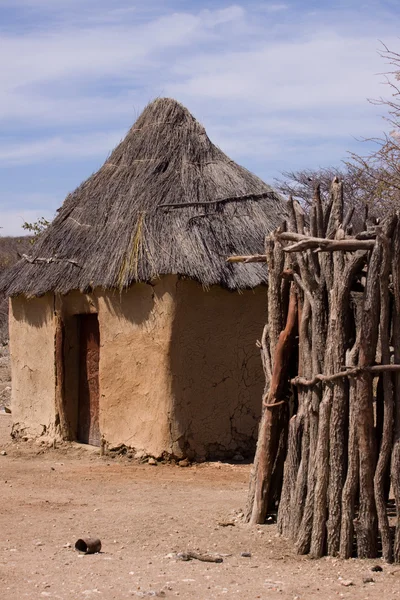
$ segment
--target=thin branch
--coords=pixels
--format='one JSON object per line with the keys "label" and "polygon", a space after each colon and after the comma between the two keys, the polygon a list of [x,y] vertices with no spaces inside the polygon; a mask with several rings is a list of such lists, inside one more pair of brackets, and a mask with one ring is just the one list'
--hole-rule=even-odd
{"label": "thin branch", "polygon": [[282,400],[275,403],[265,403],[267,402],[263,401],[263,406],[266,408],[272,408],[280,406],[287,403],[289,401],[285,400]]}
{"label": "thin branch", "polygon": [[304,283],[302,279],[298,274],[294,273],[293,274],[293,278],[295,282],[298,286],[304,293],[308,300],[311,307],[315,306],[314,305],[314,299],[312,293],[307,287]]}
{"label": "thin branch", "polygon": [[342,228],[346,231],[352,220],[355,210],[355,206],[352,206],[348,211],[343,221]]}
{"label": "thin branch", "polygon": [[268,256],[264,255],[245,255],[243,256],[232,256],[227,258],[225,262],[232,263],[241,263],[262,262],[266,262]]}
{"label": "thin branch", "polygon": [[314,376],[310,379],[306,379],[302,377],[296,377],[291,380],[291,384],[298,386],[311,387],[321,382],[331,382],[341,378],[352,377],[356,377],[365,371],[375,376],[382,372],[400,372],[400,364],[385,364],[383,365],[377,365],[353,368],[330,375],[318,374]]}
{"label": "thin branch", "polygon": [[[360,250],[370,250],[374,248],[375,240],[361,240],[355,239],[331,240],[324,238],[313,238],[302,235],[303,239],[295,244],[285,247],[284,251],[289,253],[298,252],[309,249],[316,249],[322,252],[344,251],[353,252]],[[227,263],[241,263],[266,262],[268,256],[260,254],[255,255],[233,256],[226,258]],[[290,234],[286,233],[276,235],[280,239],[284,239]]]}
{"label": "thin branch", "polygon": [[30,257],[26,254],[22,254],[22,258],[24,259],[31,264],[44,264],[59,263],[66,262],[71,264],[79,268],[82,268],[82,266],[78,264],[76,260],[65,258],[61,259],[56,257],[42,258],[37,257],[37,258]]}
{"label": "thin branch", "polygon": [[197,202],[177,203],[171,203],[161,204],[157,206],[157,209],[166,208],[182,208],[213,205],[221,203],[235,202],[236,201],[259,200],[267,198],[275,197],[275,194],[271,192],[267,192],[260,194],[254,194],[239,196],[228,197],[224,198],[220,198],[210,201]]}
{"label": "thin branch", "polygon": [[315,239],[309,238],[284,248],[284,251],[289,253],[312,249],[318,249],[318,251],[323,252],[344,251],[353,252],[359,250],[371,250],[374,246],[374,240],[359,240],[353,239],[333,240],[313,238]]}

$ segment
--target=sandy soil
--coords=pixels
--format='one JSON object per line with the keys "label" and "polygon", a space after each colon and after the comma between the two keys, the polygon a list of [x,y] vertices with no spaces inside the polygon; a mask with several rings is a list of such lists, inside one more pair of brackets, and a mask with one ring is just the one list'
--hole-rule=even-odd
{"label": "sandy soil", "polygon": [[[0,514],[0,598],[4,600],[53,598],[66,600],[146,598],[157,597],[203,600],[226,597],[244,600],[256,598],[310,599],[325,598],[378,599],[398,596],[400,589],[400,566],[389,566],[377,561],[323,559],[318,562],[296,556],[286,542],[277,536],[275,525],[251,527],[234,520],[246,500],[249,466],[214,463],[184,468],[168,465],[139,465],[125,458],[100,457],[97,451],[75,445],[48,450],[32,442],[9,443],[10,416],[0,415],[0,450],[8,453],[0,456],[1,509]],[[82,536],[97,536],[103,541],[102,553],[94,555],[82,555],[74,550],[74,542]],[[188,550],[220,554],[224,560],[221,564],[178,560],[173,553]],[[371,567],[377,564],[383,565],[383,572],[372,572]],[[250,552],[252,557],[241,557],[242,552]]]}

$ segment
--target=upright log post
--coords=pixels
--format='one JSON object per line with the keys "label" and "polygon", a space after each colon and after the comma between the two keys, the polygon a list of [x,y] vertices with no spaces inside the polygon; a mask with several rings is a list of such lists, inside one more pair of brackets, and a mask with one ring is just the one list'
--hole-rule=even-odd
{"label": "upright log post", "polygon": [[[285,263],[285,257],[282,247],[274,242],[274,236],[268,236],[265,243],[266,259],[269,274],[268,283],[268,304],[267,323],[264,329],[260,346],[265,375],[265,385],[263,398],[267,397],[271,383],[273,364],[273,358],[280,333],[283,328],[283,323],[287,316],[282,313],[282,275]],[[263,405],[257,445],[249,486],[248,498],[245,517],[246,521],[253,520],[255,498],[258,475],[266,466],[263,462],[260,466],[260,461],[264,461],[266,457],[264,450],[264,436],[268,428],[266,421],[268,414]],[[282,410],[274,415],[277,419],[276,428],[280,429],[279,417],[282,417]],[[285,229],[281,227],[277,232],[281,232]],[[266,502],[269,503],[269,499],[264,495]],[[269,509],[265,506],[265,513]]]}
{"label": "upright log post", "polygon": [[296,331],[297,319],[297,298],[294,286],[292,286],[290,297],[286,326],[279,336],[275,351],[272,376],[269,392],[264,401],[265,412],[259,434],[258,458],[254,499],[250,523],[253,524],[265,522],[269,502],[270,484],[275,460],[278,450],[280,431],[278,425],[282,418],[280,413],[287,410],[288,394],[287,396],[288,367],[291,349]]}
{"label": "upright log post", "polygon": [[69,439],[69,428],[66,416],[65,395],[65,383],[64,350],[65,327],[62,317],[57,313],[55,317],[56,322],[55,335],[55,355],[55,379],[56,385],[55,389],[56,407],[56,426],[58,427],[59,433],[62,439]]}
{"label": "upright log post", "polygon": [[[391,536],[386,507],[386,496],[385,491],[387,474],[389,467],[393,436],[393,426],[394,414],[393,395],[392,374],[387,371],[382,373],[383,393],[383,416],[382,435],[377,465],[374,480],[374,489],[379,527],[381,535],[383,557],[387,562],[391,562],[393,557]],[[389,223],[389,230],[379,233],[382,251],[382,258],[379,283],[380,289],[380,304],[381,308],[380,327],[381,363],[390,364],[390,311],[389,282],[391,267],[391,250],[389,238],[396,220],[396,218]]]}
{"label": "upright log post", "polygon": [[[340,556],[343,558],[351,558],[353,550],[354,530],[355,502],[359,481],[359,458],[357,438],[357,423],[355,406],[356,392],[356,380],[350,378],[349,385],[349,422],[348,445],[348,466],[346,479],[343,490],[341,501],[342,502],[340,536]],[[361,328],[363,313],[362,295],[360,292],[353,295],[352,301],[354,309],[354,322],[356,333],[354,343],[346,358],[346,365],[350,368],[354,368],[358,363]]]}
{"label": "upright log post", "polygon": [[[358,555],[362,558],[374,558],[377,554],[377,517],[374,493],[374,478],[376,463],[376,449],[375,444],[372,375],[364,369],[357,380],[356,399],[357,435],[359,454],[359,479],[360,493],[358,518],[355,522],[357,537],[357,547]],[[377,240],[370,259],[364,294],[363,321],[361,327],[359,359],[359,366],[364,367],[372,365],[375,359],[378,338],[380,307],[379,278],[380,265],[382,258],[382,244]]]}
{"label": "upright log post", "polygon": [[[397,518],[394,543],[393,554],[395,562],[400,562],[400,372],[395,374],[394,397],[394,439],[391,457],[391,477],[396,506]],[[393,288],[394,299],[393,334],[394,360],[395,364],[400,364],[400,259],[400,217],[393,233],[392,250],[392,266]]]}

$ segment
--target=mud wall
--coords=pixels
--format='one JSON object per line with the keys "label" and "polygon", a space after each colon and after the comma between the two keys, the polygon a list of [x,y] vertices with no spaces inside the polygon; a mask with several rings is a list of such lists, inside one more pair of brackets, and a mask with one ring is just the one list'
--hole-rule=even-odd
{"label": "mud wall", "polygon": [[65,374],[65,409],[71,439],[76,439],[78,411],[78,379],[79,375],[77,314],[97,312],[100,326],[99,403],[100,432],[111,447],[122,444],[158,457],[164,453],[195,458],[229,458],[238,452],[250,457],[254,451],[264,380],[259,352],[254,342],[260,337],[266,317],[266,288],[240,293],[227,291],[215,286],[207,291],[195,282],[168,275],[153,284],[137,284],[124,293],[96,290],[91,294],[71,293],[62,297],[47,296],[32,300],[18,297],[12,300],[10,318],[13,389],[12,407],[14,423],[19,422],[31,435],[43,434],[43,425],[49,431],[55,431],[55,312],[61,315],[65,326],[64,356]]}
{"label": "mud wall", "polygon": [[171,370],[173,383],[174,409],[172,420],[173,449],[176,454],[180,452],[198,458],[214,458],[231,457],[238,452],[246,456],[253,456],[259,419],[264,379],[259,350],[256,346],[266,320],[266,288],[262,287],[241,293],[227,291],[215,285],[208,292],[192,280],[180,280],[177,285],[176,307],[171,340]]}
{"label": "mud wall", "polygon": [[100,431],[111,445],[122,443],[158,457],[164,452],[171,453],[170,421],[171,407],[171,376],[168,356],[173,318],[176,278],[171,276],[162,278],[155,285],[137,284],[122,294],[106,292],[98,295],[100,331]]}
{"label": "mud wall", "polygon": [[55,383],[54,342],[55,336],[54,305],[53,295],[47,295],[40,298],[28,299],[21,297],[11,298],[10,303],[9,318],[12,391],[11,395],[12,419],[15,427],[22,433],[33,436],[54,432],[55,426]]}

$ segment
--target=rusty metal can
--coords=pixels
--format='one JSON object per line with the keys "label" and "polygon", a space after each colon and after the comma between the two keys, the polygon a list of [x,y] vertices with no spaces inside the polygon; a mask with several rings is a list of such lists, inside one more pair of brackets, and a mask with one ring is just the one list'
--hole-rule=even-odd
{"label": "rusty metal can", "polygon": [[87,554],[92,554],[100,552],[101,548],[101,540],[96,538],[92,538],[82,539],[81,538],[76,541],[75,545],[75,549],[80,552]]}

